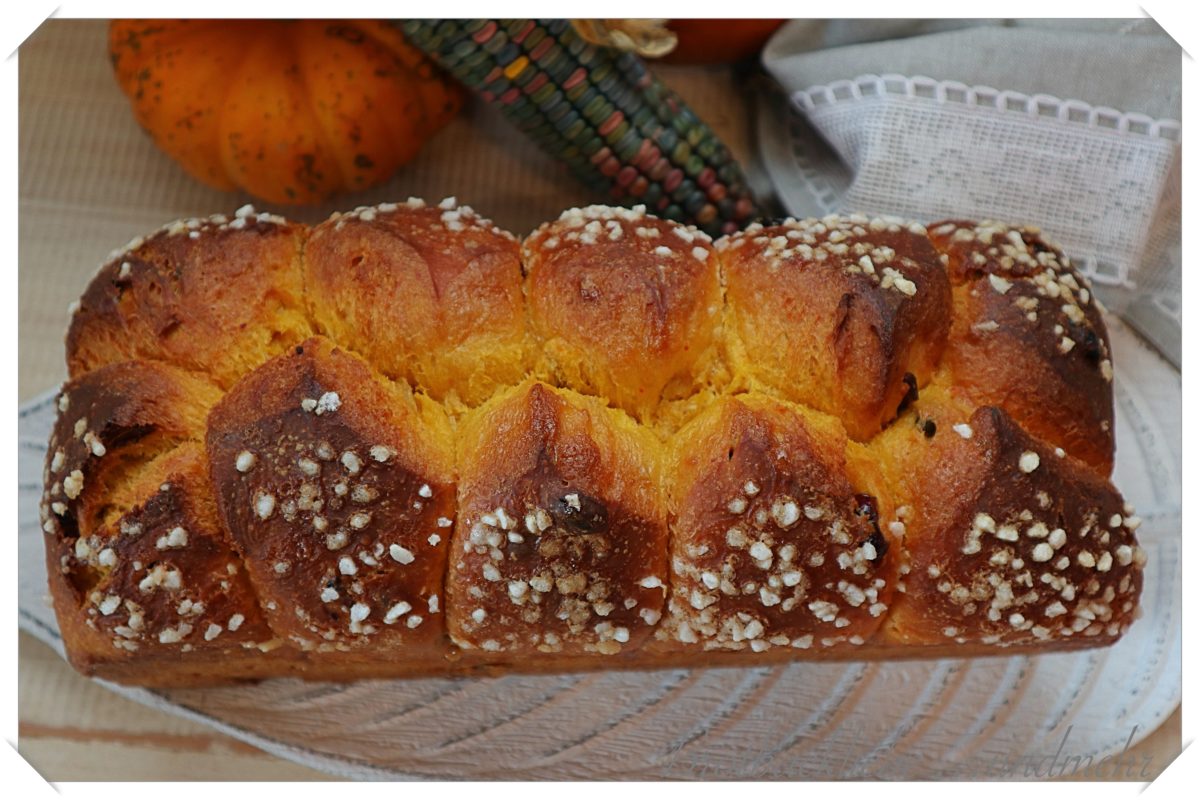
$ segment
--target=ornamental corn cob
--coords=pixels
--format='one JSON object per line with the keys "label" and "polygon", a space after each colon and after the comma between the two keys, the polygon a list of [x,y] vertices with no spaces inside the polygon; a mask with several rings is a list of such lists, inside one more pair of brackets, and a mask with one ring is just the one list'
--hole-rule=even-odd
{"label": "ornamental corn cob", "polygon": [[537,142],[541,148],[566,163],[574,174],[590,187],[607,193],[612,202],[628,205],[643,204],[657,216],[693,224],[715,235],[735,230],[760,215],[741,170],[727,148],[673,91],[656,79],[637,55],[591,45],[578,35],[567,20],[410,20],[399,23],[409,40],[486,101],[498,106],[508,119]]}

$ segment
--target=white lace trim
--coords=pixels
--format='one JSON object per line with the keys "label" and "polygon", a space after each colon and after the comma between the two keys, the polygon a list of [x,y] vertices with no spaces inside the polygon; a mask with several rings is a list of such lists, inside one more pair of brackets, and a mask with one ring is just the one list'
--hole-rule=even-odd
{"label": "white lace trim", "polygon": [[823,216],[836,210],[841,193],[846,189],[835,186],[826,173],[817,167],[813,156],[806,143],[806,139],[796,127],[797,116],[790,115],[787,122],[790,145],[789,152],[792,158],[792,163],[806,189],[819,205]]}
{"label": "white lace trim", "polygon": [[1081,100],[1063,99],[1047,94],[1028,95],[1010,90],[1000,90],[985,86],[971,86],[955,81],[939,81],[925,76],[881,75],[865,74],[850,80],[841,80],[795,92],[791,99],[803,110],[808,111],[846,101],[858,101],[886,96],[901,96],[1020,114],[1116,132],[1180,141],[1181,122],[1169,119],[1156,120],[1144,114],[1120,111],[1109,107],[1091,105]]}
{"label": "white lace trim", "polygon": [[[1127,113],[1108,107],[1091,105],[1079,100],[1065,100],[1046,94],[1027,95],[1020,92],[968,85],[957,81],[939,81],[925,76],[881,75],[866,74],[850,80],[835,81],[792,93],[790,106],[794,111],[814,122],[838,105],[888,99],[904,99],[957,106],[962,109],[1021,116],[1037,121],[1087,129],[1088,134],[1140,137],[1170,143],[1180,143],[1181,122],[1168,119],[1155,120],[1145,114]],[[792,122],[789,126],[790,153],[798,180],[826,211],[837,210],[842,203],[847,186],[838,186],[814,159],[805,142]],[[1099,284],[1133,290],[1137,285],[1129,265],[1077,251],[1071,260],[1089,279]]]}

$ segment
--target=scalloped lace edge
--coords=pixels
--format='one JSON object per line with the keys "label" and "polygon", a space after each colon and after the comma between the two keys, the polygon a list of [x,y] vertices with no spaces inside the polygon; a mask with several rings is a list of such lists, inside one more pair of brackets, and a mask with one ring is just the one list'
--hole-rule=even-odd
{"label": "scalloped lace edge", "polygon": [[1142,113],[1124,112],[1107,106],[1094,106],[1078,99],[1064,99],[1048,94],[1028,94],[1011,90],[1001,90],[982,85],[970,86],[959,81],[937,80],[926,76],[890,74],[864,74],[850,80],[840,80],[814,86],[792,93],[791,98],[803,111],[810,111],[844,102],[893,96],[899,96],[1024,115],[1124,134],[1142,135],[1176,142],[1180,142],[1181,122],[1171,119],[1155,119]]}

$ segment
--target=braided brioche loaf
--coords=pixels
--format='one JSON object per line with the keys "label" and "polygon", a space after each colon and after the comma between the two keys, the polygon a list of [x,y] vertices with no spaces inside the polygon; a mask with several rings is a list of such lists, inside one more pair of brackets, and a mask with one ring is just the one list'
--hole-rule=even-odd
{"label": "braided brioche loaf", "polygon": [[85,291],[66,336],[69,371],[47,457],[43,517],[51,588],[69,658],[80,671],[134,684],[185,685],[278,675],[325,679],[501,671],[755,663],[793,658],[836,659],[958,655],[1100,646],[1115,641],[1136,617],[1144,557],[1133,536],[1138,521],[1109,482],[1113,456],[1111,368],[1104,322],[1081,274],[1033,229],[955,221],[930,226],[854,216],[756,225],[715,242],[698,230],[619,208],[572,209],[521,241],[450,199],[434,207],[413,200],[338,215],[312,228],[253,211],[176,223],[113,254]]}

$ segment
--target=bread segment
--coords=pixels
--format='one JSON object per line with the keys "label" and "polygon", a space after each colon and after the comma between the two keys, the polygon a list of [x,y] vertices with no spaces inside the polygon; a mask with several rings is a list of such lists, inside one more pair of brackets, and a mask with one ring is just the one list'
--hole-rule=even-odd
{"label": "bread segment", "polygon": [[863,644],[880,625],[892,595],[899,554],[894,536],[879,524],[891,516],[890,502],[875,497],[875,481],[847,454],[848,440],[837,420],[753,393],[723,398],[713,403],[676,437],[671,481],[672,587],[669,618],[660,629],[660,638],[706,649],[765,651],[775,647],[806,649]]}
{"label": "bread segment", "polygon": [[595,400],[534,381],[502,395],[464,420],[460,429],[459,474],[459,515],[451,549],[447,588],[451,640],[466,650],[481,650],[507,657],[544,654],[612,656],[636,648],[651,635],[662,613],[667,581],[667,528],[663,494],[664,466],[659,442],[622,413],[607,408]]}
{"label": "bread segment", "polygon": [[107,364],[131,359],[158,360],[207,375],[223,389],[270,357],[312,334],[304,306],[299,258],[308,227],[245,206],[232,217],[217,215],[204,219],[180,220],[113,253],[96,275],[74,309],[67,335],[67,363],[72,378]]}
{"label": "bread segment", "polygon": [[[104,367],[68,383],[58,398],[59,415],[48,451],[43,516],[50,587],[72,664],[86,673],[118,666],[114,674],[138,681],[151,679],[154,663],[177,663],[182,677],[197,668],[187,662],[194,652],[198,664],[219,654],[240,659],[243,648],[267,645],[273,638],[238,555],[228,543],[215,510],[201,440],[205,414],[220,395],[213,386],[182,371],[159,364],[124,362]],[[247,675],[258,668],[251,662]]]}
{"label": "bread segment", "polygon": [[661,402],[690,396],[713,380],[722,301],[717,263],[710,237],[697,229],[652,217],[638,210],[594,206],[566,211],[558,220],[542,225],[527,238],[523,247],[530,321],[539,346],[538,374],[545,379],[583,393],[605,397],[643,422],[652,420]]}
{"label": "bread segment", "polygon": [[308,303],[317,328],[332,339],[363,355],[375,368],[391,378],[405,381],[452,406],[480,404],[502,386],[518,384],[528,372],[525,318],[517,238],[450,198],[435,206],[417,200],[368,208],[335,217],[315,227],[306,247],[304,265]]}
{"label": "bread segment", "polygon": [[950,425],[957,413],[950,406],[928,410],[926,419],[939,419],[938,432],[924,444],[911,443],[896,461],[911,473],[905,542],[907,559],[904,588],[887,620],[884,642],[911,645],[930,645],[948,641],[1001,646],[1054,642],[1093,646],[1115,641],[1135,619],[1145,557],[1133,534],[1139,522],[1111,484],[1060,449],[1034,439],[997,407],[981,407]]}
{"label": "bread segment", "polygon": [[932,227],[858,215],[757,225],[718,241],[636,209],[574,208],[521,243],[454,200],[363,207],[310,229],[254,211],[175,223],[113,255],[85,292],[66,339],[70,374],[48,450],[42,511],[52,595],[71,662],[84,673],[145,685],[193,685],[283,674],[320,679],[773,663],[785,660],[924,657],[1043,651],[1111,644],[1136,620],[1145,556],[1133,534],[1139,521],[1112,485],[1112,377],[1106,330],[1085,279],[1032,229],[954,221]]}
{"label": "bread segment", "polygon": [[766,227],[756,225],[722,240],[719,247],[724,270],[728,308],[727,342],[732,369],[740,383],[773,391],[783,397],[838,417],[851,437],[862,442],[876,435],[894,418],[899,408],[929,379],[940,356],[950,324],[950,294],[946,272],[920,225],[890,218],[830,217],[819,220],[790,220]]}
{"label": "bread segment", "polygon": [[212,410],[205,443],[221,518],[261,595],[272,600],[266,607],[273,627],[295,647],[326,661],[354,651],[371,651],[375,659],[401,648],[417,657],[440,650],[443,626],[441,589],[451,522],[455,514],[452,442],[447,424],[438,407],[422,408],[405,386],[395,386],[373,373],[365,363],[325,339],[315,338],[268,362],[245,378]]}
{"label": "bread segment", "polygon": [[999,405],[1031,433],[1081,459],[1105,475],[1111,474],[1114,454],[1112,367],[1106,331],[1098,304],[1084,278],[1061,251],[1046,242],[1035,227],[1014,227],[1004,223],[949,221],[931,226],[931,241],[948,259],[948,267],[954,286],[954,321],[944,360],[948,384],[975,405]]}

